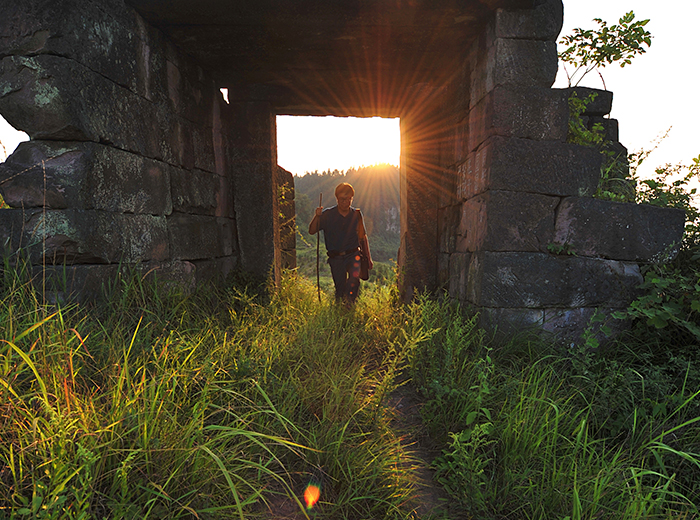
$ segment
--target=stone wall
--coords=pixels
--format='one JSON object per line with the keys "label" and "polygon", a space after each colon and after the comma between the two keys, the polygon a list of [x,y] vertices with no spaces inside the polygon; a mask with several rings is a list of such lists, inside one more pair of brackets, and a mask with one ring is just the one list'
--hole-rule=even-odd
{"label": "stone wall", "polygon": [[[592,199],[601,176],[601,154],[592,148],[567,142],[569,114],[568,100],[574,89],[551,90],[557,68],[556,39],[562,24],[561,0],[546,0],[532,10],[499,11],[479,39],[465,53],[464,69],[444,89],[442,112],[450,130],[432,142],[437,159],[435,171],[444,172],[437,194],[437,286],[462,302],[481,309],[483,324],[491,328],[519,330],[523,325],[534,325],[568,338],[577,336],[596,308],[624,308],[634,296],[641,279],[639,263],[675,254],[682,235],[684,216],[681,211]],[[597,97],[583,115],[585,121],[605,123],[610,138],[617,140],[617,121],[601,117],[610,113],[612,93],[597,90]],[[591,89],[579,89],[578,97],[585,97]]]}
{"label": "stone wall", "polygon": [[[391,115],[402,118],[400,283],[407,300],[420,290],[447,291],[452,297],[482,310],[484,324],[493,328],[534,325],[567,337],[576,336],[596,308],[624,308],[641,280],[639,264],[671,257],[682,236],[684,215],[679,211],[592,199],[601,177],[601,154],[594,149],[567,142],[571,89],[552,90],[557,67],[556,42],[563,20],[562,0],[509,0],[415,3],[403,10],[386,4],[372,4],[373,11],[356,11],[352,2],[334,4],[321,18],[305,17],[303,26],[278,18],[275,44],[266,45],[270,19],[280,14],[259,11],[251,0],[235,12],[224,2],[213,2],[189,24],[191,2],[154,0],[144,12],[150,24],[121,0],[27,0],[0,4],[0,114],[31,136],[0,168],[0,192],[13,209],[0,211],[0,234],[11,252],[26,251],[33,264],[50,275],[54,270],[80,288],[96,288],[124,262],[193,284],[240,268],[261,277],[279,276],[281,266],[294,267],[293,193],[289,173],[277,167],[275,114]],[[608,118],[613,94],[601,90],[582,116],[588,124],[603,123],[608,138],[617,141],[617,122]],[[251,23],[251,41],[212,37]],[[330,23],[339,36],[330,43],[319,29]],[[232,86],[230,104],[223,101],[218,86]],[[384,16],[380,33],[374,32],[377,14]],[[324,66],[307,66],[312,53]],[[272,6],[288,9],[283,0],[274,0]],[[289,63],[287,49],[294,48],[296,58]],[[378,41],[392,48],[384,55]],[[613,145],[624,156],[624,146]]]}
{"label": "stone wall", "polygon": [[[133,264],[190,282],[226,274],[241,264],[240,223],[236,218],[235,200],[258,196],[256,189],[237,192],[234,183],[255,182],[255,171],[267,181],[267,190],[257,202],[257,244],[268,242],[267,256],[243,261],[250,271],[265,276],[274,266],[272,210],[268,219],[260,218],[260,208],[269,209],[276,191],[271,173],[276,166],[275,122],[269,106],[227,105],[210,75],[130,8],[118,1],[74,0],[58,2],[31,0],[2,6],[4,21],[0,25],[0,113],[13,125],[31,136],[0,168],[0,191],[12,209],[0,211],[0,236],[9,237],[11,250],[25,249],[35,265],[61,266],[59,270],[79,286],[99,284],[120,263]],[[243,239],[250,237],[246,227]]]}

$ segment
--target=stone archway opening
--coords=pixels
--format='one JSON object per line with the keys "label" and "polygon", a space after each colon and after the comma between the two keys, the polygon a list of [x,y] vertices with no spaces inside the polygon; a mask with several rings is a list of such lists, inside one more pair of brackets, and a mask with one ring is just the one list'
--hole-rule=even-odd
{"label": "stone archway opening", "polygon": [[[398,119],[374,118],[299,116],[277,115],[277,140],[280,192],[280,242],[283,268],[297,267],[301,273],[315,277],[315,260],[316,238],[308,235],[307,228],[321,197],[324,208],[335,205],[333,191],[338,182],[348,182],[357,188],[354,205],[362,210],[369,233],[374,257],[381,262],[396,260],[399,246],[399,176],[400,132]],[[322,277],[329,274],[323,253],[320,264]]]}

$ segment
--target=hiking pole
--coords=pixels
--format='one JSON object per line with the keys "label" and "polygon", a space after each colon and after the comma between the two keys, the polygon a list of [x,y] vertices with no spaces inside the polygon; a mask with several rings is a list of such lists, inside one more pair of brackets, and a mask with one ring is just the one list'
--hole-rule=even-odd
{"label": "hiking pole", "polygon": [[[319,272],[320,266],[320,215],[319,218],[319,224],[318,222],[319,227],[317,230],[317,237],[316,260],[316,264],[317,286],[319,304],[321,302],[320,283],[320,276]],[[322,191],[319,196],[319,207],[322,207]]]}

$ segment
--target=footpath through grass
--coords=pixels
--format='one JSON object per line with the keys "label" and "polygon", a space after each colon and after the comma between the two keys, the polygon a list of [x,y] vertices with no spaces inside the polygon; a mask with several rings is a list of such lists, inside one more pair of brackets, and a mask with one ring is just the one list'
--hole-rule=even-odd
{"label": "footpath through grass", "polygon": [[[359,519],[417,519],[418,493],[411,445],[395,428],[387,398],[399,383],[415,386],[423,399],[424,432],[443,453],[434,462],[437,479],[453,498],[430,518],[697,518],[700,475],[697,390],[700,377],[692,359],[678,352],[662,361],[656,348],[594,352],[576,348],[565,352],[532,337],[494,344],[459,307],[425,297],[401,306],[392,287],[369,284],[353,312],[317,300],[316,289],[307,279],[288,275],[277,290],[255,290],[239,285],[222,289],[204,288],[186,296],[131,276],[110,287],[106,303],[89,307],[45,305],[22,271],[4,265],[0,290],[0,518],[208,518],[277,518],[280,510],[296,518]],[[320,486],[320,502],[308,510],[302,497],[309,482]]]}

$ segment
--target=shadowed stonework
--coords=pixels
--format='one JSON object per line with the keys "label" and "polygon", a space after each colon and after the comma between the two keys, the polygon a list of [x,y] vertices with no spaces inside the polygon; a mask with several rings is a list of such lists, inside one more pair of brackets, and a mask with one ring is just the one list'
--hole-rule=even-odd
{"label": "shadowed stonework", "polygon": [[[567,143],[570,89],[551,90],[557,68],[556,41],[564,15],[561,0],[401,0],[391,1],[263,0],[230,2],[219,0],[18,0],[0,5],[0,114],[32,138],[0,166],[0,191],[11,208],[0,211],[0,237],[11,254],[23,249],[35,266],[49,266],[45,273],[69,280],[68,290],[92,292],[124,262],[188,284],[223,276],[238,268],[261,277],[278,276],[282,267],[294,267],[293,188],[289,173],[276,166],[276,115],[380,116],[401,118],[401,289],[407,299],[420,290],[444,290],[459,301],[481,307],[485,325],[504,327],[531,324],[567,337],[574,336],[596,307],[621,308],[632,298],[640,279],[639,264],[672,256],[682,236],[683,212],[591,199],[600,179],[601,155],[588,147]],[[583,117],[605,125],[609,138],[617,141],[617,122],[608,118],[613,94],[600,91]],[[218,89],[228,88],[230,104],[224,101]]]}

